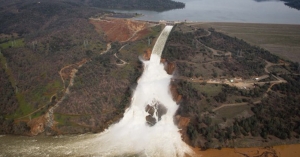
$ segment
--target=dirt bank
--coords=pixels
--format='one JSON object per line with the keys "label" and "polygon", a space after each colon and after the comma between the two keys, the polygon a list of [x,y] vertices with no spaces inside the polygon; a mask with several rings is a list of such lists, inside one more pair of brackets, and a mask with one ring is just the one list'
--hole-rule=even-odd
{"label": "dirt bank", "polygon": [[94,25],[97,32],[101,34],[104,33],[108,42],[113,42],[117,41],[119,42],[134,41],[138,39],[148,33],[148,24],[145,22],[136,21],[128,19],[119,19],[109,18],[107,19],[90,19],[90,23]]}
{"label": "dirt bank", "polygon": [[199,150],[199,148],[192,148],[195,152],[197,157],[225,157],[223,156],[232,157],[298,157],[300,153],[300,144],[295,144],[293,145],[283,145],[271,147],[267,147],[263,148],[264,147],[244,148],[224,148],[220,150],[216,149],[211,149],[204,151]]}

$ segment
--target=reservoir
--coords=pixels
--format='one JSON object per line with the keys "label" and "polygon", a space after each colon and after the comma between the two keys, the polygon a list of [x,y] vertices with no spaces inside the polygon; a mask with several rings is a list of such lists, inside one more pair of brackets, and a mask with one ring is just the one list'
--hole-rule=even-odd
{"label": "reservoir", "polygon": [[186,20],[190,22],[192,21],[197,22],[227,22],[250,23],[262,23],[285,24],[300,24],[300,11],[285,5],[284,2],[276,0],[177,0],[177,1],[185,3],[185,8],[172,10],[161,12],[152,11],[136,10],[114,10],[112,11],[127,13],[139,13],[145,15],[135,18],[141,20],[157,21],[161,20],[174,21],[184,21]]}

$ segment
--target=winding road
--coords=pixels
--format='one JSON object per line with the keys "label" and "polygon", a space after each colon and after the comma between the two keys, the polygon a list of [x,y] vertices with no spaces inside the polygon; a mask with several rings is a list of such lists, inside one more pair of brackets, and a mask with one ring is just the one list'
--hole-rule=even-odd
{"label": "winding road", "polygon": [[[179,79],[184,80],[190,82],[197,82],[202,83],[204,82],[214,84],[227,84],[231,86],[235,86],[240,88],[247,87],[253,87],[255,83],[256,84],[262,84],[271,83],[267,90],[266,91],[263,95],[263,98],[268,96],[268,94],[267,94],[275,84],[284,83],[286,83],[286,80],[283,79],[272,74],[273,77],[277,79],[276,81],[260,82],[257,81],[265,79],[269,77],[270,73],[268,69],[269,67],[277,65],[286,65],[285,63],[281,63],[277,64],[269,62],[265,60],[266,64],[267,63],[265,67],[264,68],[265,72],[269,75],[264,75],[257,77],[257,80],[245,80],[241,82],[233,83],[228,80],[218,80],[214,79],[204,80],[200,80],[198,79],[185,77],[181,76],[176,79]],[[224,54],[219,54],[218,51],[214,49],[205,45],[195,38],[195,39],[198,43],[202,45],[213,53],[213,55],[218,56],[230,56],[231,58],[231,52],[226,52],[220,51],[219,52],[223,53]],[[211,110],[214,112],[224,107],[239,106],[250,104],[248,102],[244,102],[242,103],[222,104],[219,106]],[[210,36],[211,34],[211,32],[207,30],[205,30],[209,33],[200,37],[203,37]],[[259,101],[254,102],[254,104],[257,104],[261,102],[261,100],[257,100]],[[181,61],[179,62],[183,62],[185,61]],[[198,63],[194,63],[192,64],[196,64]]]}

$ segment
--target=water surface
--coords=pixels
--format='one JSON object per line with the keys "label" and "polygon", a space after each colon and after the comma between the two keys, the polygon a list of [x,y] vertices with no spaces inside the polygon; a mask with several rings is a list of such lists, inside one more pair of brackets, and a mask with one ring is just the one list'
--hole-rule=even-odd
{"label": "water surface", "polygon": [[300,11],[297,10],[284,5],[284,2],[275,0],[260,1],[258,0],[176,0],[186,4],[186,7],[183,9],[178,9],[162,12],[135,10],[128,11],[124,10],[113,10],[118,12],[135,13],[140,13],[144,15],[135,19],[157,21],[161,20],[176,21],[183,21],[212,22],[231,22],[254,23],[266,23],[289,24],[300,24]]}

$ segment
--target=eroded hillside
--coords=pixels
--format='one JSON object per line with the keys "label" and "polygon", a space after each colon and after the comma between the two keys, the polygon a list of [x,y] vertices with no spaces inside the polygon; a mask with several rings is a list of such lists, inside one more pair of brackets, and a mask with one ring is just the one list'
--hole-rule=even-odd
{"label": "eroded hillside", "polygon": [[99,34],[104,34],[105,37],[108,42],[122,42],[133,41],[137,40],[141,38],[146,34],[150,32],[146,29],[150,26],[145,22],[135,21],[128,19],[107,18],[101,19],[102,18],[95,19],[97,18],[90,18],[90,23],[94,25],[96,29]]}

